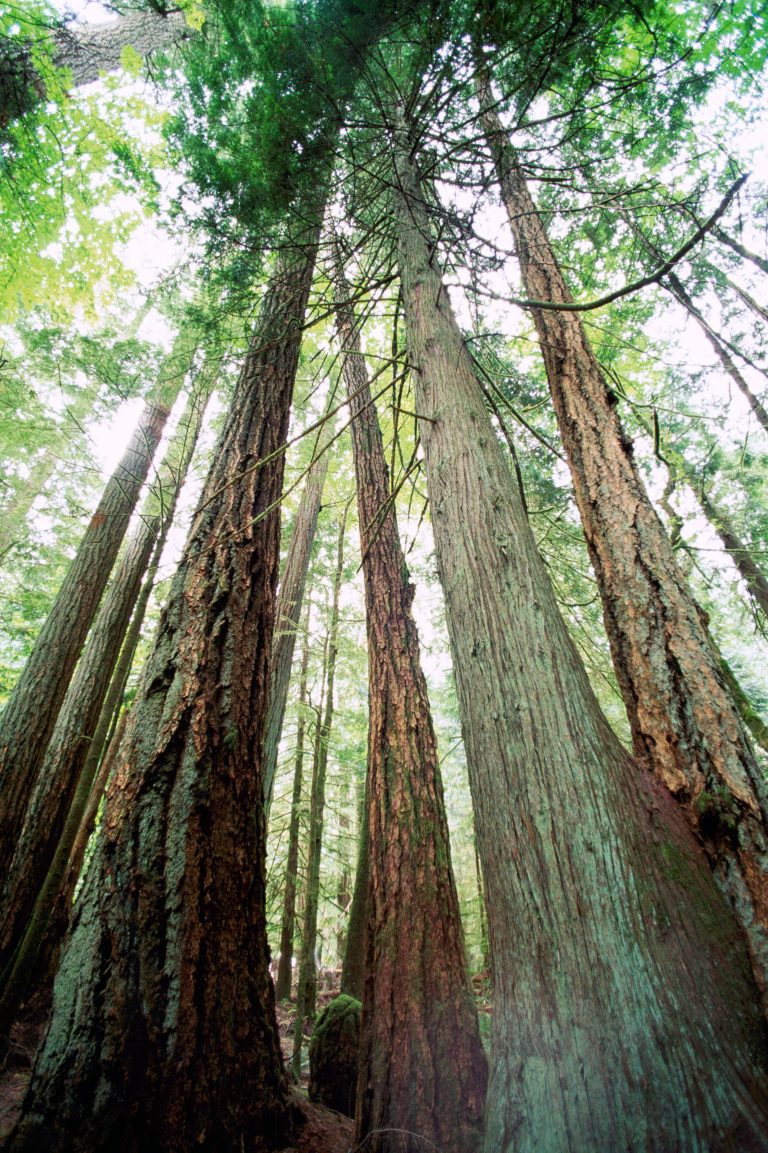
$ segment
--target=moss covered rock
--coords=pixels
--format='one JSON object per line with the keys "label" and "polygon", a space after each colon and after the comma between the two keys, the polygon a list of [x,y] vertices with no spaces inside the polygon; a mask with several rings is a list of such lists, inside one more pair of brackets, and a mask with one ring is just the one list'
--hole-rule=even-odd
{"label": "moss covered rock", "polygon": [[309,1062],[310,1066],[309,1095],[310,1099],[349,1116],[354,1116],[361,1019],[361,1003],[353,997],[343,994],[329,1003],[317,1019],[309,1047]]}

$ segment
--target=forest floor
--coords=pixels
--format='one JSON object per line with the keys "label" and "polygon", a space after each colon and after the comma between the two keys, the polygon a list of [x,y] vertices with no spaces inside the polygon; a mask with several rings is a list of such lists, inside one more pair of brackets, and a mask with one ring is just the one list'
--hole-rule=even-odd
{"label": "forest floor", "polygon": [[[301,1082],[294,1090],[295,1102],[304,1119],[304,1124],[297,1132],[294,1146],[282,1153],[353,1153],[353,1122],[350,1118],[309,1101],[307,1096],[308,1076],[308,1037],[304,1039]],[[31,1020],[19,1020],[12,1030],[10,1051],[6,1066],[0,1075],[0,1151],[4,1148],[6,1139],[12,1130],[20,1113],[23,1099],[30,1077],[36,1051],[47,1023],[39,1018]],[[295,1001],[285,1001],[276,1004],[278,1025],[284,1059],[287,1063],[292,1055],[295,1014]],[[487,973],[473,977],[480,1019],[481,1031],[486,1036],[490,1025],[492,1006]],[[339,994],[339,989],[333,988],[318,992],[318,1013]]]}

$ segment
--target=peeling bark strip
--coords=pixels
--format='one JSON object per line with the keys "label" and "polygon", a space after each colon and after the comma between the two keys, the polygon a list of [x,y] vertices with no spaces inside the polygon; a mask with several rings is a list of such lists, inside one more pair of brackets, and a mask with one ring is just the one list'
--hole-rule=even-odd
{"label": "peeling bark strip", "polygon": [[495,972],[495,1005],[485,1153],[584,1153],[588,1150],[645,1153],[764,1150],[768,1121],[765,1034],[743,941],[682,814],[662,785],[626,755],[599,710],[584,669],[566,629],[524,512],[507,452],[495,433],[436,264],[428,216],[412,163],[400,152],[393,185],[408,342],[418,411],[433,419],[420,428],[475,811]]}
{"label": "peeling bark strip", "polygon": [[107,793],[104,822],[56,980],[52,1020],[10,1148],[16,1153],[47,1150],[51,1153],[165,1153],[196,1149],[204,1153],[254,1153],[277,1145],[286,1137],[286,1094],[268,965],[265,913],[265,829],[261,759],[279,551],[279,498],[282,486],[284,442],[316,247],[316,231],[293,236],[270,281],[211,472],[162,618],[129,727]]}
{"label": "peeling bark strip", "polygon": [[168,410],[151,404],[146,407],[129,446],[105,488],[103,496],[72,561],[46,621],[0,719],[0,878],[6,878],[37,777],[76,663],[95,614],[168,416]]}
{"label": "peeling bark strip", "polygon": [[204,404],[203,397],[190,401],[160,467],[136,529],[120,559],[71,682],[46,753],[3,893],[0,917],[0,1039],[5,1037],[31,978],[41,939],[62,882],[99,759],[88,756],[97,740],[96,730],[132,612],[139,599],[142,581],[153,553],[157,561],[167,536],[180,490],[189,466],[202,423]]}
{"label": "peeling bark strip", "polygon": [[[754,972],[766,1005],[768,1001],[768,793],[746,731],[723,680],[721,666],[663,526],[646,493],[599,366],[579,319],[569,313],[533,311],[558,424],[573,478],[574,490],[601,596],[604,618],[617,676],[630,721],[635,755],[655,772],[675,796],[693,832],[702,839],[710,866],[747,935]],[[496,113],[490,110],[488,92],[480,86],[483,121],[517,248],[523,282],[529,294],[557,301],[569,300],[569,292],[513,151]]]}
{"label": "peeling bark strip", "polygon": [[356,1140],[372,1153],[403,1147],[401,1138],[376,1131],[396,1129],[416,1134],[445,1153],[469,1153],[480,1146],[488,1071],[479,1038],[477,1016],[467,976],[459,906],[453,874],[438,755],[412,608],[413,596],[389,492],[388,469],[353,310],[347,302],[352,298],[337,248],[335,278],[337,326],[343,353],[343,374],[349,400],[365,588],[369,662],[368,811],[369,881],[360,1069],[357,1095]]}

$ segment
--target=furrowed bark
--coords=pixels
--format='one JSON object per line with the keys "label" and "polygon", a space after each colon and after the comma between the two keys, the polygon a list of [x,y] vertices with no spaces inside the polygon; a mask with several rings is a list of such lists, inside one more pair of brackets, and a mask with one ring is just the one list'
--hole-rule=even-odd
{"label": "furrowed bark", "polygon": [[285,1141],[287,1122],[286,1092],[267,959],[262,754],[279,550],[279,512],[285,439],[303,321],[312,278],[317,231],[303,231],[283,250],[269,284],[221,439],[169,597],[105,801],[104,818],[56,980],[52,1021],[38,1058],[20,1122],[9,1146],[15,1152],[38,1150],[43,1142],[50,1153],[170,1153],[193,1148],[208,1153],[255,1153]]}
{"label": "furrowed bark", "polygon": [[438,754],[412,610],[413,593],[397,528],[381,434],[371,396],[356,322],[337,244],[335,278],[337,328],[343,353],[342,370],[349,399],[365,588],[369,670],[369,718],[366,843],[368,884],[361,1051],[356,1117],[356,1141],[375,1153],[411,1145],[397,1131],[411,1134],[447,1153],[467,1153],[480,1147],[488,1072],[466,969],[461,920],[453,873]]}
{"label": "furrowed bark", "polygon": [[437,266],[428,215],[412,163],[404,148],[397,156],[394,192],[409,355],[420,422],[439,571],[443,586],[484,878],[495,979],[493,1038],[485,1146],[487,1153],[584,1153],[585,1149],[656,1153],[764,1147],[767,1117],[765,1032],[740,933],[680,812],[661,783],[625,753],[603,717],[561,616],[521,503],[507,451],[495,433]]}
{"label": "furrowed bark", "polygon": [[[577,314],[533,309],[533,313],[559,429],[569,461],[575,495],[598,584],[613,661],[630,722],[635,755],[658,775],[675,797],[692,831],[702,840],[712,871],[747,935],[754,973],[763,997],[768,999],[768,796],[764,777],[744,726],[724,682],[719,660],[708,637],[706,624],[674,556],[668,536],[647,495],[617,415],[610,391]],[[516,158],[496,113],[490,110],[488,92],[480,82],[482,118],[517,247],[523,281],[532,298],[569,301],[569,292]]]}
{"label": "furrowed bark", "polygon": [[270,700],[265,741],[265,800],[268,814],[270,809],[280,740],[283,726],[296,636],[328,466],[328,454],[326,450],[332,434],[332,425],[327,420],[317,446],[318,454],[309,471],[297,512],[288,554],[279,589],[276,633],[273,644],[273,654],[270,675]]}
{"label": "furrowed bark", "polygon": [[301,666],[294,770],[283,910],[282,914],[278,968],[275,986],[275,996],[278,1001],[289,998],[291,994],[296,904],[296,891],[298,875],[298,858],[301,797],[303,778],[304,742],[306,720],[305,711],[307,700],[307,674],[309,655],[308,615],[305,619],[304,639]]}
{"label": "furrowed bark", "polygon": [[89,757],[99,736],[96,732],[120,649],[128,629],[132,611],[137,607],[142,581],[153,553],[157,559],[168,534],[179,493],[187,472],[202,423],[205,397],[191,399],[152,487],[138,527],[118,565],[69,688],[44,760],[3,894],[0,946],[0,961],[5,969],[0,976],[0,1038],[5,1035],[28,987],[48,920],[60,890],[98,765],[98,755]]}
{"label": "furrowed bark", "polygon": [[0,719],[0,877],[7,877],[38,774],[80,652],[94,617],[168,416],[168,408],[148,404],[123,458],[110,478],[32,651]]}

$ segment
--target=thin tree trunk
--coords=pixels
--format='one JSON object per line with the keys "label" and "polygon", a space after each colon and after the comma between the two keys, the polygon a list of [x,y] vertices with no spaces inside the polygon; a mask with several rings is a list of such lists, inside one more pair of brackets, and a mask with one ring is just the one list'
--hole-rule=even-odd
{"label": "thin tree trunk", "polygon": [[284,898],[281,927],[278,968],[275,986],[275,994],[277,1001],[289,998],[291,994],[296,906],[296,889],[297,885],[301,795],[303,779],[304,742],[306,718],[305,713],[307,701],[307,675],[309,655],[308,613],[305,619],[304,639],[301,666],[293,784]]}
{"label": "thin tree trunk", "polygon": [[438,754],[412,610],[413,595],[391,502],[387,464],[354,315],[337,243],[335,284],[337,325],[343,353],[342,369],[349,400],[366,600],[369,672],[368,816],[369,876],[360,1068],[357,1093],[356,1140],[375,1153],[399,1146],[388,1130],[406,1131],[448,1153],[470,1153],[481,1142],[487,1071],[466,964],[460,912],[453,874]]}
{"label": "thin tree trunk", "polygon": [[40,452],[30,469],[29,475],[22,481],[16,481],[12,498],[0,509],[0,563],[6,564],[6,559],[11,550],[27,536],[26,523],[30,509],[55,469],[57,461],[55,453],[50,446]]}
{"label": "thin tree trunk", "polygon": [[[754,972],[764,998],[768,995],[768,795],[763,775],[736,708],[728,692],[702,616],[674,556],[668,536],[644,488],[600,368],[586,338],[582,322],[575,312],[532,310],[562,440],[568,456],[576,499],[601,596],[607,635],[632,732],[635,755],[662,779],[678,802],[694,834],[702,839],[713,873],[747,934]],[[480,85],[484,124],[517,248],[525,291],[533,298],[565,303],[571,298],[519,165],[496,113],[489,109],[487,90]]]}
{"label": "thin tree trunk", "polygon": [[672,294],[701,329],[726,373],[742,393],[755,417],[763,429],[768,433],[768,412],[763,404],[752,391],[747,381],[715,332],[695,305],[676,273],[668,273],[667,278]]}
{"label": "thin tree trunk", "polygon": [[370,845],[368,826],[368,812],[367,787],[364,781],[362,800],[359,811],[359,835],[355,879],[347,929],[345,949],[342,965],[341,992],[354,997],[362,1002],[365,982],[365,940],[368,910],[369,865]]}
{"label": "thin tree trunk", "polygon": [[285,1144],[286,1093],[268,965],[262,754],[279,551],[279,508],[288,417],[316,248],[316,232],[297,235],[282,253],[270,281],[212,468],[171,590],[123,745],[108,788],[103,823],[56,979],[53,1013],[10,1150],[29,1153],[44,1144],[49,1153],[172,1153],[184,1149],[233,1153]]}
{"label": "thin tree trunk", "polygon": [[0,1039],[9,1029],[32,975],[48,920],[59,892],[98,765],[98,756],[89,758],[114,669],[153,550],[156,556],[167,537],[181,486],[184,482],[202,424],[205,397],[198,396],[190,401],[152,487],[138,527],[121,560],[98,613],[95,624],[65,698],[30,804],[23,830],[3,892],[0,944]]}
{"label": "thin tree trunk", "polygon": [[750,251],[738,241],[726,234],[722,228],[716,225],[711,229],[712,233],[720,242],[734,251],[744,259],[753,263],[756,267],[760,268],[763,272],[768,273],[768,260]]}
{"label": "thin tree trunk", "polygon": [[127,450],[108,483],[30,655],[0,719],[0,877],[7,877],[38,774],[80,652],[94,617],[168,416],[168,409],[148,403]]}
{"label": "thin tree trunk", "polygon": [[297,993],[296,1025],[292,1066],[295,1076],[300,1074],[302,1042],[305,1024],[314,1019],[317,993],[317,965],[316,950],[320,887],[320,875],[328,754],[334,711],[335,670],[338,650],[339,599],[343,573],[344,547],[347,513],[346,507],[339,523],[336,568],[334,576],[327,654],[324,664],[325,698],[324,709],[318,709],[318,724],[311,793],[307,862],[306,901],[303,924],[301,960],[299,970]]}
{"label": "thin tree trunk", "polygon": [[408,343],[441,580],[443,585],[484,878],[495,976],[493,1035],[485,1153],[584,1153],[593,1150],[659,1153],[764,1147],[767,1117],[763,1022],[741,937],[689,829],[663,785],[626,754],[602,715],[562,618],[521,503],[508,454],[496,435],[436,263],[427,212],[412,164],[404,151],[397,155],[394,194]]}
{"label": "thin tree trunk", "polygon": [[296,635],[328,467],[327,447],[332,427],[327,420],[318,443],[318,456],[310,468],[297,512],[288,554],[279,589],[276,630],[270,674],[270,701],[265,742],[265,798],[268,815],[271,804],[279,746],[284,720]]}

